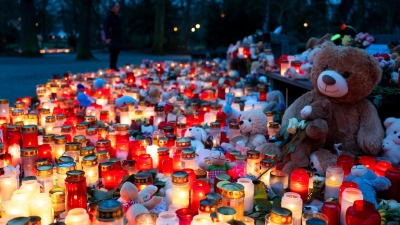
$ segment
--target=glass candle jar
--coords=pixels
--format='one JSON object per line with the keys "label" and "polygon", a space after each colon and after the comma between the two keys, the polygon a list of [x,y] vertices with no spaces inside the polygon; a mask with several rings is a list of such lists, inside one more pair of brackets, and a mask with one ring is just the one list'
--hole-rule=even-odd
{"label": "glass candle jar", "polygon": [[63,126],[66,120],[66,114],[57,114],[56,117],[56,124],[55,126],[59,127]]}
{"label": "glass candle jar", "polygon": [[97,152],[95,147],[93,146],[85,146],[87,147],[82,147],[80,150],[79,160],[80,164],[82,162],[84,157],[87,156],[92,155],[96,155]]}
{"label": "glass candle jar", "polygon": [[54,154],[53,154],[56,161],[57,163],[58,161],[58,159],[64,154],[65,150],[65,145],[67,141],[65,136],[58,136],[54,137],[54,145],[55,149],[53,151]]}
{"label": "glass candle jar", "polygon": [[66,174],[68,171],[75,170],[76,168],[76,163],[74,162],[61,162],[63,163],[58,163],[56,166],[56,175],[57,179],[56,179],[58,187],[65,188],[65,180],[67,176]]}
{"label": "glass candle jar", "polygon": [[[222,206],[226,206],[231,207],[236,210],[236,214],[235,219],[239,221],[243,219],[244,213],[244,199],[245,195],[244,186],[238,183],[230,183],[222,185],[222,191],[221,196],[222,194]],[[217,211],[218,213],[218,208]]]}
{"label": "glass candle jar", "polygon": [[232,138],[241,134],[240,132],[239,125],[237,122],[230,122],[229,125],[229,139],[233,139]]}
{"label": "glass candle jar", "polygon": [[339,225],[340,215],[340,208],[338,204],[334,202],[324,202],[322,206],[322,214],[326,215],[327,219],[328,217],[328,221],[327,225]]}
{"label": "glass candle jar", "polygon": [[385,176],[391,183],[391,185],[388,190],[384,192],[385,199],[393,199],[399,202],[400,202],[400,197],[399,193],[400,187],[400,169],[398,168],[390,168],[386,171]]}
{"label": "glass candle jar", "polygon": [[191,192],[190,193],[190,208],[197,209],[199,209],[200,203],[201,200],[205,199],[206,194],[210,192],[210,186],[206,181],[202,180],[195,180],[191,186],[190,187]]}
{"label": "glass candle jar", "polygon": [[337,160],[337,165],[342,167],[344,172],[344,177],[345,177],[351,172],[351,168],[352,168],[354,164],[354,160],[352,156],[346,155],[340,155]]}
{"label": "glass candle jar", "polygon": [[235,158],[236,165],[234,169],[235,173],[238,177],[244,177],[247,173],[247,165],[246,158],[248,158],[244,155],[236,155]]}
{"label": "glass candle jar", "polygon": [[19,109],[16,109],[12,111],[12,120],[13,124],[17,123],[18,122],[23,122],[24,120],[24,111]]}
{"label": "glass candle jar", "polygon": [[30,196],[40,193],[41,189],[41,187],[39,183],[37,181],[35,176],[31,177],[28,177],[30,178],[26,180],[22,180],[22,184],[20,188],[21,189],[27,190],[30,194]]}
{"label": "glass candle jar", "polygon": [[100,202],[97,206],[96,218],[94,223],[97,225],[124,225],[124,216],[123,207],[121,203],[119,201],[115,200],[105,200]]}
{"label": "glass candle jar", "polygon": [[67,176],[65,180],[66,190],[66,210],[67,212],[72,209],[77,208],[87,208],[87,197],[86,180],[84,171],[78,170],[71,170],[66,173]]}
{"label": "glass candle jar", "polygon": [[220,222],[224,222],[229,224],[233,224],[235,220],[239,220],[237,218],[237,213],[235,209],[231,207],[226,206],[222,206],[222,207],[217,208],[216,213],[217,221]]}
{"label": "glass candle jar", "polygon": [[77,124],[76,127],[76,133],[77,137],[79,135],[85,136],[86,134],[86,129],[90,126],[86,123],[79,123],[81,124]]}
{"label": "glass candle jar", "polygon": [[177,138],[181,138],[184,137],[184,133],[186,132],[186,123],[177,123],[177,130],[176,134]]}
{"label": "glass candle jar", "polygon": [[342,167],[338,166],[334,165],[336,166],[329,166],[326,171],[325,190],[325,199],[332,197],[338,198],[339,196],[339,190],[344,178],[344,172]]}
{"label": "glass candle jar", "polygon": [[100,151],[98,150],[96,154],[98,162],[98,163],[102,163],[109,162],[107,161],[111,158],[110,157],[108,150],[100,150]]}
{"label": "glass candle jar", "polygon": [[244,186],[245,197],[244,198],[244,211],[249,212],[253,212],[254,200],[254,192],[255,190],[254,185],[251,179],[247,178],[239,178],[236,182]]}
{"label": "glass candle jar", "polygon": [[197,166],[195,160],[196,157],[195,150],[194,150],[191,148],[186,148],[182,150],[181,155],[181,167],[182,169],[186,168],[190,168],[196,170],[197,168]]}
{"label": "glass candle jar", "polygon": [[328,220],[327,216],[321,213],[317,212],[304,212],[302,216],[302,224],[307,225],[312,225],[316,224],[327,225],[328,221]]}
{"label": "glass candle jar", "polygon": [[39,224],[48,224],[52,223],[54,218],[53,215],[51,200],[50,196],[46,193],[40,193],[33,195],[30,202],[30,215],[32,216],[36,216],[40,217],[40,220]]}
{"label": "glass candle jar", "polygon": [[374,157],[370,156],[361,156],[359,159],[359,163],[363,165],[367,168],[373,170],[371,171],[375,171],[376,161]]}
{"label": "glass candle jar", "polygon": [[44,127],[46,123],[46,118],[47,116],[51,116],[51,114],[50,109],[46,108],[41,108],[40,113],[40,125]]}
{"label": "glass candle jar", "polygon": [[127,217],[129,221],[129,219],[134,219],[135,221],[134,225],[156,225],[156,222],[157,216],[153,214],[149,213],[143,213],[138,215],[137,214],[136,218],[131,218]]}
{"label": "glass candle jar", "polygon": [[63,155],[68,156],[74,159],[75,164],[76,162],[76,167],[78,170],[82,168],[81,167],[79,159],[81,147],[81,144],[78,142],[67,142],[65,145],[65,151]]}
{"label": "glass candle jar", "polygon": [[293,192],[298,193],[303,201],[303,202],[307,201],[308,194],[309,178],[308,174],[306,170],[301,168],[295,168],[297,169],[293,170],[290,176],[290,191]]}
{"label": "glass candle jar", "polygon": [[61,127],[61,131],[60,135],[62,135],[66,137],[67,141],[67,142],[71,142],[72,140],[73,133],[72,132],[72,127],[68,125],[64,126]]}
{"label": "glass candle jar", "polygon": [[268,130],[268,134],[270,138],[276,136],[277,132],[278,134],[280,130],[280,124],[277,122],[269,122]]}
{"label": "glass candle jar", "polygon": [[135,174],[138,172],[135,167],[136,161],[132,160],[123,160],[122,163],[122,169],[128,171],[129,176],[130,175]]}
{"label": "glass candle jar", "polygon": [[53,188],[49,193],[51,198],[52,206],[54,212],[54,216],[56,217],[60,217],[58,216],[65,211],[65,189],[63,188]]}
{"label": "glass candle jar", "polygon": [[165,147],[161,148],[159,148],[157,149],[158,159],[158,165],[157,170],[158,168],[159,173],[163,173],[163,164],[164,160],[170,159],[169,158],[169,149]]}
{"label": "glass candle jar", "polygon": [[193,209],[187,208],[181,208],[176,211],[176,214],[179,220],[179,225],[190,225],[193,219],[193,218],[197,213],[198,212]]}
{"label": "glass candle jar", "polygon": [[131,124],[131,118],[129,116],[129,110],[128,106],[122,106],[120,107],[119,107],[120,123],[123,124]]}
{"label": "glass candle jar", "polygon": [[116,187],[116,182],[115,178],[116,176],[116,172],[114,169],[114,163],[110,162],[105,162],[100,164],[100,177],[102,178],[104,185],[105,189],[110,190]]}
{"label": "glass candle jar", "polygon": [[393,168],[390,162],[389,161],[381,160],[377,162],[375,168],[375,172],[377,176],[385,176],[385,172],[390,168]]}
{"label": "glass candle jar", "polygon": [[259,151],[254,150],[251,150],[247,151],[247,161],[246,172],[251,174],[255,176],[258,176],[260,172],[260,168],[261,154]]}
{"label": "glass candle jar", "polygon": [[99,118],[99,114],[98,110],[94,110],[91,114],[95,114],[93,115],[87,115],[84,117],[84,121],[89,123],[90,126],[94,126],[95,125],[97,120],[97,115]]}
{"label": "glass candle jar", "polygon": [[55,117],[53,116],[46,116],[45,121],[45,130],[46,134],[50,134],[53,133],[53,130],[55,126]]}
{"label": "glass candle jar", "polygon": [[75,115],[74,108],[74,101],[70,100],[66,100],[65,102],[65,106],[64,110],[65,114],[67,117],[71,117]]}
{"label": "glass candle jar", "polygon": [[347,188],[354,188],[358,189],[358,187],[357,183],[352,182],[348,181],[343,181],[339,189],[339,195],[338,202],[340,206],[341,204],[343,191]]}
{"label": "glass candle jar", "polygon": [[111,141],[106,139],[105,140],[101,140],[97,141],[96,146],[96,148],[98,152],[100,151],[107,150],[111,158],[112,157],[116,157],[116,153],[115,149],[113,149],[111,145]]}
{"label": "glass candle jar", "polygon": [[151,154],[142,154],[137,158],[137,162],[136,166],[137,170],[142,171],[151,170],[153,168],[153,164],[152,159],[150,155]]}
{"label": "glass candle jar", "polygon": [[0,176],[0,191],[1,189],[0,195],[2,202],[4,202],[11,199],[12,195],[15,190],[17,190],[18,185],[18,181],[15,175],[13,174],[6,174]]}
{"label": "glass candle jar", "polygon": [[22,140],[22,148],[34,147],[38,147],[38,130],[36,125],[26,125],[21,128]]}
{"label": "glass candle jar", "polygon": [[82,168],[85,173],[87,186],[90,187],[95,187],[98,181],[99,177],[99,168],[96,155],[87,155],[89,156],[84,156],[82,162]]}
{"label": "glass candle jar", "polygon": [[55,135],[51,134],[47,135],[43,135],[43,144],[48,144],[51,148],[51,154],[53,158],[53,162],[54,162],[55,152]]}
{"label": "glass candle jar", "polygon": [[25,117],[24,120],[24,124],[27,125],[36,125],[37,127],[38,123],[38,118],[37,114],[27,114],[23,117]]}
{"label": "glass candle jar", "polygon": [[21,151],[21,156],[22,168],[24,173],[24,177],[31,176],[35,176],[36,174],[36,170],[35,163],[38,158],[37,148],[32,148],[34,147],[30,148],[22,148]]}
{"label": "glass candle jar", "polygon": [[37,171],[36,176],[37,176],[37,180],[41,185],[43,187],[43,191],[44,193],[48,193],[54,187],[53,180],[53,166],[51,165],[43,165],[37,167]]}
{"label": "glass candle jar", "polygon": [[204,199],[199,201],[199,207],[198,212],[199,216],[201,214],[210,215],[210,213],[215,212],[218,207],[218,204],[216,200],[210,199]]}
{"label": "glass candle jar", "polygon": [[282,195],[284,194],[286,189],[288,188],[289,176],[284,172],[280,170],[274,170],[276,171],[271,171],[270,176],[270,186],[272,190],[275,194]]}
{"label": "glass candle jar", "polygon": [[352,206],[356,200],[363,200],[363,196],[360,190],[355,188],[347,188],[343,191],[342,198],[341,211],[340,220],[340,224],[343,225],[347,225],[346,220],[346,213],[348,208]]}
{"label": "glass candle jar", "polygon": [[94,146],[97,143],[98,139],[97,131],[96,128],[87,128],[86,131],[86,138],[90,140],[90,141]]}
{"label": "glass candle jar", "polygon": [[267,115],[268,123],[270,122],[274,122],[273,117],[273,112],[271,111],[267,111],[269,112],[265,112],[266,117]]}
{"label": "glass candle jar", "polygon": [[293,225],[301,225],[302,223],[302,215],[303,201],[301,197],[298,193],[292,192],[286,192],[282,198],[281,205],[281,207],[288,209],[292,212]]}
{"label": "glass candle jar", "polygon": [[9,106],[9,100],[7,99],[0,99],[0,117],[5,117],[9,123],[10,121],[10,116],[9,111],[10,113]]}
{"label": "glass candle jar", "polygon": [[104,122],[107,122],[111,121],[109,119],[109,111],[107,110],[102,110],[100,113],[100,120]]}
{"label": "glass candle jar", "polygon": [[156,225],[179,225],[179,220],[175,212],[167,211],[165,212],[161,212],[158,216],[158,217],[156,221]]}
{"label": "glass candle jar", "polygon": [[147,171],[143,172],[139,172],[135,175],[133,184],[137,187],[138,191],[140,191],[147,187],[148,186],[153,184],[153,179],[151,173]]}
{"label": "glass candle jar", "polygon": [[219,146],[220,146],[221,138],[221,126],[219,122],[214,122],[210,123],[210,132],[209,134],[212,138],[212,142],[214,147]]}
{"label": "glass candle jar", "polygon": [[72,225],[90,225],[91,223],[89,216],[86,210],[86,207],[82,208],[76,208],[69,210],[65,219],[65,224]]}
{"label": "glass candle jar", "polygon": [[172,175],[172,204],[179,204],[186,208],[187,207],[189,206],[189,184],[188,173],[183,171],[177,171],[179,172],[174,172]]}
{"label": "glass candle jar", "polygon": [[374,204],[368,201],[360,200],[356,200],[353,205],[348,208],[346,212],[346,221],[347,225],[368,224],[380,224],[381,222],[381,217],[379,213],[375,208]]}
{"label": "glass candle jar", "polygon": [[217,203],[217,208],[221,206],[222,206],[222,195],[219,193],[213,192],[208,193],[206,195],[206,199],[211,200],[215,200]]}
{"label": "glass candle jar", "polygon": [[7,142],[5,142],[9,145],[7,146],[11,146],[15,144],[18,145],[20,145],[21,135],[21,128],[19,126],[13,125],[8,125],[7,127],[6,134]]}

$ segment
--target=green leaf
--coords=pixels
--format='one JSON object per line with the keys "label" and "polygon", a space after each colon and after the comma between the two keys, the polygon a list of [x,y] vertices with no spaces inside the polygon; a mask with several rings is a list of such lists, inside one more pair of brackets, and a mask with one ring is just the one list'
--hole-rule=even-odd
{"label": "green leaf", "polygon": [[375,99],[383,99],[383,96],[380,94],[376,95],[375,94]]}
{"label": "green leaf", "polygon": [[281,205],[281,198],[282,200],[281,196],[276,196],[271,200],[273,201],[272,206],[272,208],[280,207]]}
{"label": "green leaf", "polygon": [[375,98],[373,101],[373,103],[377,108],[381,107],[382,103],[383,102],[379,99]]}
{"label": "green leaf", "polygon": [[285,132],[283,136],[285,140],[288,140],[290,136],[290,133],[289,132]]}
{"label": "green leaf", "polygon": [[291,145],[288,150],[288,153],[291,153],[295,151],[296,147],[293,145]]}
{"label": "green leaf", "polygon": [[111,191],[103,191],[98,189],[94,189],[93,193],[93,197],[98,201],[102,201],[103,200],[108,199],[109,196]]}
{"label": "green leaf", "polygon": [[285,126],[281,128],[280,133],[279,133],[281,137],[284,136],[285,132],[287,132],[288,124],[285,125]]}

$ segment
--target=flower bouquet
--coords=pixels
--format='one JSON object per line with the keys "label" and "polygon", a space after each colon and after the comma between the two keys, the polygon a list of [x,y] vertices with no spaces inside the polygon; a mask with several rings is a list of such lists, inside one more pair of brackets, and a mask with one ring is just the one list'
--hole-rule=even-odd
{"label": "flower bouquet", "polygon": [[373,36],[372,37],[369,33],[365,33],[359,32],[361,33],[357,34],[355,38],[347,41],[347,45],[354,47],[360,48],[364,49],[371,45],[375,40]]}

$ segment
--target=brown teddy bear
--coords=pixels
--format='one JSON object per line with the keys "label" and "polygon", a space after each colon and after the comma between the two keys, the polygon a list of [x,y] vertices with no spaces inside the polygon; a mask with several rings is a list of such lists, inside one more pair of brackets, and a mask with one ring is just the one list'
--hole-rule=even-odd
{"label": "brown teddy bear", "polygon": [[[316,101],[323,99],[330,99],[332,103],[332,120],[329,126],[329,131],[324,146],[325,149],[332,149],[334,144],[341,143],[343,149],[342,154],[354,155],[359,154],[377,155],[380,151],[384,132],[377,111],[370,101],[365,99],[381,79],[382,71],[377,61],[364,50],[346,46],[335,46],[332,42],[327,42],[322,45],[322,49],[314,63],[310,79],[314,86],[314,90],[308,92],[300,97],[286,110],[282,120],[282,128],[286,125],[290,118],[300,118],[301,114],[304,117],[311,114],[313,110],[301,110]],[[266,150],[272,152],[276,152],[277,146],[270,144]]]}
{"label": "brown teddy bear", "polygon": [[160,102],[161,96],[161,92],[158,88],[154,87],[150,87],[148,91],[148,96],[145,97],[148,97],[147,101],[151,103],[149,104],[158,104]]}
{"label": "brown teddy bear", "polygon": [[[312,112],[306,117],[301,118],[307,120],[306,125],[305,131],[307,135],[306,139],[301,140],[297,140],[292,144],[297,148],[294,152],[284,157],[283,161],[278,167],[282,168],[283,171],[289,174],[296,168],[301,167],[308,167],[310,163],[309,159],[312,152],[316,151],[324,146],[327,135],[329,130],[328,126],[332,118],[332,105],[329,99],[322,99],[324,100],[319,100],[310,104],[310,106],[306,106],[305,108],[307,111],[307,107],[312,107]],[[282,149],[283,151],[286,149]]]}
{"label": "brown teddy bear", "polygon": [[330,41],[332,37],[332,34],[328,33],[326,34],[322,37],[318,39],[319,38],[312,37],[308,40],[306,45],[306,49],[310,49],[315,47],[316,46],[320,45],[326,41]]}

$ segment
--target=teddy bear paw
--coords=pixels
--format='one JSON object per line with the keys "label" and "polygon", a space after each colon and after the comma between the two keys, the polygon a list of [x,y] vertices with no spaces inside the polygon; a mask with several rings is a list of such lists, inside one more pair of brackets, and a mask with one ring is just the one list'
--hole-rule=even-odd
{"label": "teddy bear paw", "polygon": [[308,105],[306,106],[301,110],[300,115],[301,113],[301,118],[305,120],[308,119],[308,118],[312,111],[312,106]]}

